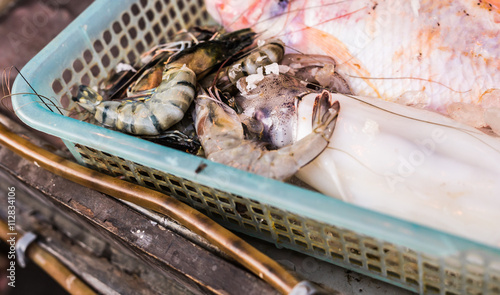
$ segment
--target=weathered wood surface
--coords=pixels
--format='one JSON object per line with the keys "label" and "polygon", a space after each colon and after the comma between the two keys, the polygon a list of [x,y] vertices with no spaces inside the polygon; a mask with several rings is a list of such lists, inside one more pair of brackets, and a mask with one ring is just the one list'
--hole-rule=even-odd
{"label": "weathered wood surface", "polygon": [[166,272],[181,285],[192,286],[191,291],[195,293],[238,294],[276,294],[275,290],[258,278],[240,267],[194,244],[172,231],[161,226],[120,202],[107,196],[76,184],[54,175],[19,157],[2,146],[0,152],[0,162],[3,170],[8,171],[25,186],[35,188],[44,195],[52,203],[66,211],[73,214],[73,218],[82,220],[92,225],[95,230],[121,243],[137,254],[140,258],[156,268]]}

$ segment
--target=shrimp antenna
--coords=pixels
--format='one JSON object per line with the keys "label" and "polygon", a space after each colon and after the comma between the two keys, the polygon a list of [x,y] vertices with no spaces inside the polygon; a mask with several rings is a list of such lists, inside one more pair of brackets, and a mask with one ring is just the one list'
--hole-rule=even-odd
{"label": "shrimp antenna", "polygon": [[[37,92],[27,80],[16,66],[14,66],[14,67],[19,74],[27,84],[32,90],[34,93],[43,103],[51,112],[54,112],[45,101],[46,100],[43,100],[41,95],[37,93]],[[59,112],[62,116],[63,115],[59,108],[56,108]]]}

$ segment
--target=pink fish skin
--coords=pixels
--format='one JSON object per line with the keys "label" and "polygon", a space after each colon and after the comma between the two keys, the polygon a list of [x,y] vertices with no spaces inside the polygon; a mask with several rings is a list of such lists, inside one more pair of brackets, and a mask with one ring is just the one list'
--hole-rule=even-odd
{"label": "pink fish skin", "polygon": [[[423,0],[397,1],[370,0],[342,1],[334,0],[252,1],[206,0],[206,8],[212,16],[230,30],[251,26],[265,38],[277,37],[283,40],[289,47],[304,53],[326,54],[335,58],[338,63],[337,71],[345,76],[356,95],[373,96],[392,101],[408,100],[432,110],[446,113],[449,105],[453,103],[481,104],[483,96],[500,87],[500,1],[445,0],[441,1]],[[494,100],[500,108],[500,94]]]}

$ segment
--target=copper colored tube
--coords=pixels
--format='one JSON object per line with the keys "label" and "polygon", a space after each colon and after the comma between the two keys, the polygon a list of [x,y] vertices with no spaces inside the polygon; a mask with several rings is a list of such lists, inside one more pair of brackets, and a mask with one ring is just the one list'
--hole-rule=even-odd
{"label": "copper colored tube", "polygon": [[0,144],[4,145],[21,156],[31,161],[36,161],[38,165],[55,174],[114,197],[131,202],[156,212],[169,216],[194,232],[205,238],[283,294],[288,294],[300,281],[292,275],[279,264],[206,216],[196,210],[172,197],[156,191],[100,173],[80,165],[49,152],[33,144],[27,140],[11,132],[0,123]]}
{"label": "copper colored tube", "polygon": [[[70,270],[51,254],[35,243],[29,245],[26,252],[27,256],[50,276],[68,292],[71,294],[76,294],[87,295],[96,294],[93,290],[82,281]],[[5,241],[9,240],[8,231],[8,226],[5,222],[0,220],[0,238]],[[19,241],[20,235],[16,235],[17,241]]]}

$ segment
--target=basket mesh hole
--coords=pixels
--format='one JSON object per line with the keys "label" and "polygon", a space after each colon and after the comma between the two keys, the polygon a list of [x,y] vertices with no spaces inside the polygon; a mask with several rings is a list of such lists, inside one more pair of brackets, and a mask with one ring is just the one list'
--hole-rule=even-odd
{"label": "basket mesh hole", "polygon": [[[417,259],[413,257],[405,255],[404,254],[403,259],[408,262],[415,263],[415,264],[417,263]],[[388,250],[386,249],[384,249],[384,252],[388,252]]]}
{"label": "basket mesh hole", "polygon": [[130,63],[133,63],[136,59],[136,54],[132,51],[128,53],[127,56],[128,59]]}
{"label": "basket mesh hole", "polygon": [[140,175],[145,177],[149,177],[149,175],[146,171],[142,170],[140,170],[138,169],[137,171]]}
{"label": "basket mesh hole", "polygon": [[101,70],[100,69],[97,65],[94,65],[90,70],[92,74],[94,77],[98,77],[100,73]]}
{"label": "basket mesh hole", "polygon": [[90,83],[90,78],[88,74],[84,74],[81,79],[81,81],[80,79],[82,85],[89,85]]}
{"label": "basket mesh hole", "polygon": [[155,14],[154,13],[152,10],[148,10],[147,12],[146,10],[146,17],[149,21],[150,23],[154,18]]}
{"label": "basket mesh hole", "polygon": [[359,266],[362,266],[363,265],[361,261],[358,260],[353,258],[349,258],[349,262],[352,264]]}
{"label": "basket mesh hole", "polygon": [[182,16],[184,22],[187,23],[188,23],[190,18],[188,13],[184,13]]}
{"label": "basket mesh hole", "polygon": [[56,79],[52,84],[52,88],[55,94],[57,94],[62,91],[63,87],[59,79]]}
{"label": "basket mesh hole", "polygon": [[380,261],[380,257],[376,255],[369,253],[366,254],[366,255],[368,259],[379,261]]}
{"label": "basket mesh hole", "polygon": [[141,11],[141,10],[137,4],[133,4],[131,7],[131,11],[134,16],[137,16]]}
{"label": "basket mesh hole", "polygon": [[83,56],[84,59],[87,64],[88,64],[92,61],[93,57],[91,51],[87,49],[87,50],[84,51]]}
{"label": "basket mesh hole", "polygon": [[[153,31],[156,36],[159,36],[162,32],[161,28],[159,24],[155,24],[153,27]],[[161,41],[160,43],[162,43]]]}
{"label": "basket mesh hole", "polygon": [[178,9],[182,11],[183,10],[185,6],[184,2],[185,1],[177,0],[177,7],[180,8]]}
{"label": "basket mesh hole", "polygon": [[360,256],[361,254],[361,252],[357,249],[353,248],[349,248],[349,252],[352,254],[357,255],[355,256]]}
{"label": "basket mesh hole", "polygon": [[300,226],[299,227],[303,224],[300,222],[301,221],[295,218],[290,218],[289,216],[288,220],[289,224],[296,226]]}
{"label": "basket mesh hole", "polygon": [[163,7],[161,3],[161,1],[160,3],[159,1],[155,3],[155,6],[154,6],[157,12],[160,13]]}
{"label": "basket mesh hole", "polygon": [[153,177],[158,180],[163,181],[164,181],[164,177],[155,173],[153,173]]}
{"label": "basket mesh hole", "polygon": [[274,227],[278,230],[286,232],[288,231],[286,227],[280,224],[276,223],[275,222]]}
{"label": "basket mesh hole", "polygon": [[295,240],[295,244],[305,249],[309,248],[308,247],[308,245],[304,242],[300,240]]}
{"label": "basket mesh hole", "polygon": [[345,235],[345,240],[348,242],[356,244],[360,243],[359,242],[359,240],[354,237],[346,236]]}
{"label": "basket mesh hole", "polygon": [[296,235],[301,237],[305,237],[305,236],[303,232],[295,229],[292,229],[292,233]]}
{"label": "basket mesh hole", "polygon": [[131,20],[130,16],[126,11],[122,16],[122,20],[124,25],[127,26],[130,24],[130,20]]}
{"label": "basket mesh hole", "polygon": [[285,235],[278,234],[278,241],[281,242],[285,242],[290,243],[291,241],[289,237],[287,236],[283,236]]}
{"label": "basket mesh hole", "polygon": [[321,247],[313,246],[313,250],[317,252],[321,255],[326,255],[326,251],[322,248]]}
{"label": "basket mesh hole", "polygon": [[198,0],[197,3],[198,3],[198,7],[204,7],[204,0]]}
{"label": "basket mesh hole", "polygon": [[218,197],[219,201],[224,202],[222,203],[230,204],[229,200],[225,198],[221,197]]}
{"label": "basket mesh hole", "polygon": [[236,215],[233,210],[232,208],[224,207],[223,208],[225,213],[227,213],[233,215],[233,216]]}
{"label": "basket mesh hole", "polygon": [[207,204],[209,207],[217,209],[217,205],[211,202],[207,202]]}
{"label": "basket mesh hole", "polygon": [[438,267],[434,265],[432,265],[428,263],[424,263],[423,265],[426,269],[434,272],[438,272],[439,271],[439,267]]}
{"label": "basket mesh hole", "polygon": [[126,36],[122,36],[120,39],[120,44],[122,48],[124,48],[128,47],[128,40]]}
{"label": "basket mesh hole", "polygon": [[253,207],[251,207],[253,212],[257,214],[263,215],[263,211],[259,208]]}
{"label": "basket mesh hole", "polygon": [[167,192],[168,194],[172,193],[171,189],[168,187],[163,185],[159,185],[160,190],[163,192]]}
{"label": "basket mesh hole", "polygon": [[70,103],[70,100],[67,94],[64,94],[61,98],[60,102],[62,107],[65,109],[69,107]]}
{"label": "basket mesh hole", "polygon": [[440,290],[439,288],[431,285],[426,284],[425,287],[425,291],[428,292],[438,293],[439,295]]}
{"label": "basket mesh hole", "polygon": [[183,191],[175,189],[176,194],[182,198],[186,199],[187,197],[187,196]]}
{"label": "basket mesh hole", "polygon": [[109,66],[111,61],[110,60],[109,56],[106,54],[102,57],[101,61],[104,67],[108,67]]}
{"label": "basket mesh hole", "polygon": [[276,213],[271,213],[271,217],[276,220],[283,220],[283,217],[280,215]]}
{"label": "basket mesh hole", "polygon": [[144,30],[146,28],[146,24],[144,18],[141,17],[138,22],[138,26],[140,30]]}
{"label": "basket mesh hole", "polygon": [[197,193],[196,189],[194,187],[187,185],[185,185],[186,189],[192,192]]}
{"label": "basket mesh hole", "polygon": [[101,41],[100,40],[96,40],[93,45],[94,48],[96,52],[100,53],[104,48],[104,47]]}
{"label": "basket mesh hole", "polygon": [[112,35],[109,30],[105,30],[103,33],[103,39],[105,43],[109,45],[112,39]]}
{"label": "basket mesh hole", "polygon": [[174,24],[177,31],[181,30],[182,26],[177,22]]}
{"label": "basket mesh hole", "polygon": [[235,207],[236,211],[240,214],[244,214],[244,213],[248,212],[248,209],[246,205],[242,203],[238,202],[235,202]]}
{"label": "basket mesh hole", "polygon": [[147,184],[145,185],[151,188],[155,188],[156,187],[154,183],[149,181],[146,181],[145,179],[144,183]]}
{"label": "basket mesh hole", "polygon": [[169,10],[169,14],[172,19],[174,19],[176,17],[176,13],[174,9],[174,8],[171,7]]}
{"label": "basket mesh hole", "polygon": [[401,277],[398,273],[391,271],[387,271],[387,275],[391,277],[393,277],[397,279],[400,279]]}
{"label": "basket mesh hole", "polygon": [[119,22],[115,21],[112,26],[112,28],[115,33],[116,34],[120,33],[123,30],[122,27]]}
{"label": "basket mesh hole", "polygon": [[161,17],[160,20],[163,26],[166,26],[168,22],[168,19],[165,15]]}
{"label": "basket mesh hole", "polygon": [[145,47],[143,43],[141,41],[137,42],[136,47],[136,48],[139,53],[143,53],[145,51]]}
{"label": "basket mesh hole", "polygon": [[89,156],[85,155],[87,154],[81,153],[80,152],[80,156],[83,158],[88,160],[89,158],[90,160]]}
{"label": "basket mesh hole", "polygon": [[125,165],[123,165],[122,168],[127,171],[130,172],[131,170],[129,166]]}
{"label": "basket mesh hole", "polygon": [[180,183],[178,181],[171,179],[170,180],[171,184],[176,185],[174,186],[179,186],[180,188]]}
{"label": "basket mesh hole", "polygon": [[137,30],[133,27],[128,30],[129,36],[133,39],[135,39],[137,36]]}
{"label": "basket mesh hole", "polygon": [[207,192],[203,192],[203,194],[202,192],[203,196],[208,197],[206,198],[214,199],[214,196],[211,194]]}
{"label": "basket mesh hole", "polygon": [[117,58],[119,55],[120,50],[119,49],[115,44],[110,50],[111,53],[114,58]]}
{"label": "basket mesh hole", "polygon": [[191,199],[196,202],[202,204],[203,204],[203,201],[201,199],[194,196],[191,196]]}
{"label": "basket mesh hole", "polygon": [[148,32],[144,37],[145,40],[147,44],[151,44],[153,40],[153,38],[151,34],[151,33]]}
{"label": "basket mesh hole", "polygon": [[148,1],[149,0],[140,0],[140,3],[144,9],[147,5]]}
{"label": "basket mesh hole", "polygon": [[447,295],[458,295],[458,293],[448,291],[444,294]]}
{"label": "basket mesh hole", "polygon": [[330,237],[339,239],[340,237],[340,235],[335,231],[329,229],[325,229],[325,233],[327,237],[328,236]]}
{"label": "basket mesh hole", "polygon": [[78,73],[83,70],[84,67],[82,61],[80,59],[76,59],[73,63],[73,69]]}
{"label": "basket mesh hole", "polygon": [[392,266],[399,266],[399,262],[394,260],[388,259],[387,258],[386,263],[387,265]]}
{"label": "basket mesh hole", "polygon": [[172,38],[175,34],[174,30],[170,28],[167,32],[167,36],[170,38]]}
{"label": "basket mesh hole", "polygon": [[343,260],[344,258],[344,256],[338,253],[332,252],[330,252],[331,257],[335,259]]}
{"label": "basket mesh hole", "polygon": [[192,15],[195,15],[197,11],[197,9],[195,5],[191,5],[190,7],[190,11]]}

